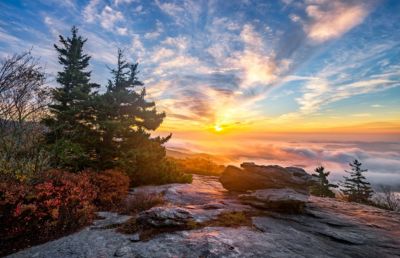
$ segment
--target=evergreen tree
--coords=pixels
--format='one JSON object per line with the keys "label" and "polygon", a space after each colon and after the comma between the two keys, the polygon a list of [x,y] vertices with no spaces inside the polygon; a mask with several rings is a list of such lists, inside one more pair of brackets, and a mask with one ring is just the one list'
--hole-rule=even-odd
{"label": "evergreen tree", "polygon": [[357,202],[362,203],[368,203],[370,198],[372,195],[373,191],[371,187],[369,182],[367,182],[365,177],[363,173],[369,170],[360,168],[362,164],[356,158],[351,164],[350,162],[351,171],[345,171],[351,175],[348,177],[344,177],[345,180],[342,186],[343,188],[343,193],[348,196],[349,201]]}
{"label": "evergreen tree", "polygon": [[118,50],[117,66],[115,69],[111,69],[112,79],[108,81],[107,92],[103,95],[97,97],[97,115],[101,140],[97,150],[99,156],[98,160],[100,168],[106,168],[115,166],[121,159],[139,148],[143,149],[150,144],[158,146],[158,151],[161,158],[165,155],[165,149],[160,145],[164,143],[171,137],[163,138],[150,138],[150,132],[157,129],[165,117],[165,113],[158,113],[155,107],[155,103],[145,99],[146,92],[142,82],[138,78],[138,63],[132,64],[126,61],[122,50]]}
{"label": "evergreen tree", "polygon": [[58,61],[63,66],[63,70],[57,73],[57,82],[62,86],[52,91],[52,103],[49,107],[51,115],[44,120],[45,125],[50,129],[47,135],[47,141],[52,146],[54,154],[53,165],[65,167],[74,170],[81,169],[83,165],[90,159],[91,151],[89,148],[95,140],[93,127],[95,127],[94,119],[95,119],[91,101],[93,96],[97,92],[93,91],[99,86],[90,82],[90,78],[91,72],[87,70],[91,56],[84,54],[83,47],[86,41],[78,33],[78,29],[74,26],[71,31],[73,36],[66,38],[60,35],[59,38],[60,45],[53,45],[58,53]]}
{"label": "evergreen tree", "polygon": [[311,194],[322,197],[335,197],[335,196],[334,192],[329,189],[332,188],[337,188],[338,186],[334,184],[330,184],[327,178],[328,177],[330,173],[329,171],[325,172],[325,168],[322,166],[315,168],[315,173],[311,175],[316,178],[318,182],[317,184],[311,187]]}

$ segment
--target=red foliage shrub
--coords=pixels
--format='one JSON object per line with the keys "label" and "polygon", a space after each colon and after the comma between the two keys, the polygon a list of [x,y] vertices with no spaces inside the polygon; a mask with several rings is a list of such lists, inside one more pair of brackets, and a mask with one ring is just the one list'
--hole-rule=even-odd
{"label": "red foliage shrub", "polygon": [[90,181],[90,178],[85,174],[76,174],[58,171],[52,171],[47,175],[48,179],[39,184],[35,185],[35,194],[38,206],[38,210],[47,215],[49,220],[54,220],[58,223],[53,223],[56,228],[63,231],[66,231],[78,228],[91,222],[94,217],[95,208],[92,204],[97,195],[96,191]]}
{"label": "red foliage shrub", "polygon": [[[56,237],[77,229],[84,225],[88,224],[94,217],[94,212],[95,208],[92,204],[96,196],[96,191],[90,182],[90,178],[85,174],[73,174],[56,170],[52,170],[45,174],[40,181],[33,184],[25,184],[14,181],[4,181],[0,183],[0,250],[9,250],[11,245],[22,242],[27,245]],[[0,255],[4,254],[0,251]]]}
{"label": "red foliage shrub", "polygon": [[129,189],[129,177],[124,173],[118,170],[114,170],[110,169],[98,173],[94,172],[89,172],[92,184],[97,188],[97,198],[95,199],[95,203],[98,208],[108,210],[120,210],[121,203],[126,199]]}

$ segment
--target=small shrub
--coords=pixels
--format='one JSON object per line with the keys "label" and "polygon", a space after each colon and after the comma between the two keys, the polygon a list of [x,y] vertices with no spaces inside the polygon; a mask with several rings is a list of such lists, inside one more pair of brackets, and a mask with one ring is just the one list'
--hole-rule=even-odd
{"label": "small shrub", "polygon": [[23,183],[16,181],[3,181],[0,185],[0,211],[2,215],[0,219],[0,255],[6,254],[15,248],[19,248],[51,239],[61,236],[66,233],[71,232],[91,222],[94,217],[95,208],[92,203],[96,196],[96,192],[90,181],[88,176],[83,174],[72,174],[57,170],[53,170],[43,174],[43,178],[38,182],[31,184]]}
{"label": "small shrub", "polygon": [[387,186],[380,186],[379,192],[376,193],[374,197],[371,201],[371,205],[375,206],[379,208],[394,211],[400,211],[400,195],[397,193],[393,191],[391,187],[386,185]]}
{"label": "small shrub", "polygon": [[97,194],[95,189],[91,183],[88,175],[82,173],[78,174],[74,174],[57,170],[48,172],[47,179],[42,183],[35,185],[35,194],[39,207],[41,206],[52,215],[52,218],[57,220],[58,230],[65,231],[74,230],[89,223],[93,220],[95,208],[93,205],[93,201],[96,197]]}
{"label": "small shrub", "polygon": [[94,202],[98,208],[106,210],[116,210],[121,209],[121,204],[126,198],[128,194],[129,190],[129,178],[126,174],[121,171],[117,170],[110,170],[112,169],[97,173],[93,172],[89,172],[92,184],[97,188],[97,197]]}
{"label": "small shrub", "polygon": [[125,213],[128,214],[135,214],[149,209],[153,207],[161,205],[165,203],[165,201],[162,195],[162,194],[151,193],[147,193],[143,191],[137,191],[139,192],[135,193],[127,198],[124,207],[125,205]]}

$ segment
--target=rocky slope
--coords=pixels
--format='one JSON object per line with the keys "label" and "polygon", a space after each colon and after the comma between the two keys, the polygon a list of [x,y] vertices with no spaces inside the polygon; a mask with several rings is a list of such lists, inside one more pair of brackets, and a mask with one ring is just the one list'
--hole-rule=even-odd
{"label": "rocky slope", "polygon": [[303,214],[285,214],[264,210],[260,212],[255,207],[242,203],[236,194],[227,192],[215,177],[195,176],[192,184],[174,184],[155,187],[150,186],[134,189],[139,191],[164,193],[167,204],[140,214],[142,220],[157,226],[172,223],[182,223],[189,219],[198,222],[210,221],[223,212],[242,211],[253,212],[250,225],[234,227],[207,226],[190,230],[180,230],[159,234],[146,241],[140,241],[137,234],[122,234],[107,226],[122,223],[131,217],[110,213],[100,213],[105,219],[96,221],[92,226],[72,235],[18,252],[8,257],[176,257],[382,257],[400,257],[400,214],[362,205],[342,202],[330,199],[311,197],[307,201]]}

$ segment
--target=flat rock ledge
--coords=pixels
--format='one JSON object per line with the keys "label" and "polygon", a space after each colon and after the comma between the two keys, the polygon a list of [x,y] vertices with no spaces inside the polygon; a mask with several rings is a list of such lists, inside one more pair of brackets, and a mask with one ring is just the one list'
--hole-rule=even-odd
{"label": "flat rock ledge", "polygon": [[247,194],[242,194],[238,196],[243,203],[248,204],[252,206],[257,208],[278,211],[292,213],[300,213],[304,211],[305,205],[309,198],[309,195],[303,194],[296,191],[292,189],[285,188],[281,189],[267,189],[252,191]]}

